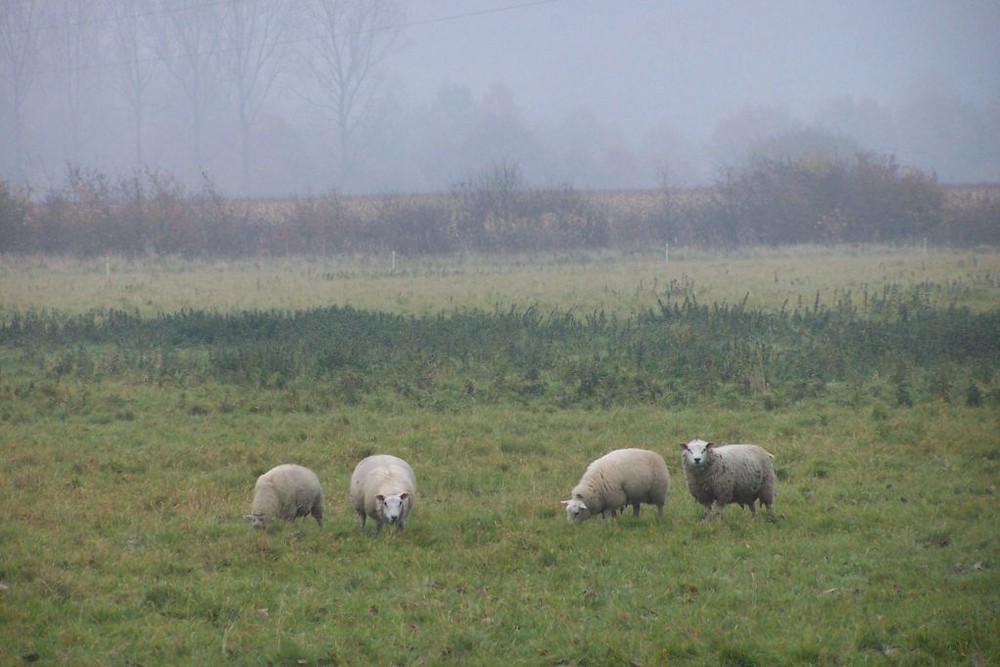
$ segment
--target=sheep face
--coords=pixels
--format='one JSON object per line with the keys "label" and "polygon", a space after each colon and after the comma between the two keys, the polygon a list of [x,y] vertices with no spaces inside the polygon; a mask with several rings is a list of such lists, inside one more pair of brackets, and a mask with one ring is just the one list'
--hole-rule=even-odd
{"label": "sheep face", "polygon": [[568,522],[573,523],[581,523],[592,517],[592,512],[583,501],[581,495],[572,499],[561,501],[565,508]]}
{"label": "sheep face", "polygon": [[692,440],[691,442],[681,445],[685,465],[697,468],[708,466],[712,459],[712,450],[715,444],[706,442],[702,440]]}
{"label": "sheep face", "polygon": [[386,523],[394,524],[403,520],[407,502],[409,497],[408,493],[387,496],[380,494],[376,496],[376,504],[377,511],[384,519]]}
{"label": "sheep face", "polygon": [[266,525],[265,517],[260,514],[249,514],[244,516],[244,520],[247,522],[252,524],[254,528],[260,529],[264,529]]}

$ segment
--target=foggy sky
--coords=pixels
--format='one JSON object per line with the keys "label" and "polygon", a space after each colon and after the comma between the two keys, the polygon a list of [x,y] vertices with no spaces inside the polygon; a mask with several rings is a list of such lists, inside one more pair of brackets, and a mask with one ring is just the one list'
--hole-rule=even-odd
{"label": "foggy sky", "polygon": [[405,4],[410,26],[403,37],[398,69],[407,88],[417,97],[428,97],[444,83],[464,84],[479,92],[496,80],[508,84],[526,117],[554,119],[581,107],[637,136],[650,127],[666,121],[691,138],[708,140],[715,121],[749,107],[779,106],[797,115],[808,115],[830,98],[846,96],[892,104],[923,86],[983,105],[1000,97],[1000,4],[992,0],[821,0],[723,0],[668,2],[661,0],[557,0],[537,4],[509,0],[408,0]]}
{"label": "foggy sky", "polygon": [[[336,40],[359,34],[392,45],[357,97],[366,101],[350,111],[350,133],[341,128],[314,63],[331,34],[319,34],[312,12],[326,1],[112,0],[75,4],[75,0],[3,0],[0,4],[0,36],[27,45],[12,54],[30,53],[19,95],[9,49],[0,48],[0,178],[34,189],[60,185],[70,165],[114,175],[147,169],[167,171],[188,187],[197,187],[205,174],[226,193],[272,196],[324,192],[445,191],[485,165],[504,159],[522,166],[527,185],[567,184],[581,188],[648,188],[663,185],[709,185],[721,167],[792,136],[786,147],[874,151],[935,174],[944,182],[1000,182],[1000,2],[986,0],[399,0],[402,12],[387,29],[354,31],[349,25],[333,31]],[[231,55],[251,51],[218,41],[234,6],[262,17],[287,14],[271,60],[259,73],[268,83],[244,132],[236,115]],[[134,105],[122,83],[133,59],[118,52],[116,38],[137,33],[145,85],[141,102]],[[195,50],[204,79],[197,79],[179,44],[181,28],[207,37]],[[141,29],[127,30],[111,8],[135,8]],[[16,18],[32,7],[35,21],[22,24]],[[372,7],[353,0],[341,7]],[[257,36],[252,47],[271,43]],[[80,52],[67,53],[80,38]]]}

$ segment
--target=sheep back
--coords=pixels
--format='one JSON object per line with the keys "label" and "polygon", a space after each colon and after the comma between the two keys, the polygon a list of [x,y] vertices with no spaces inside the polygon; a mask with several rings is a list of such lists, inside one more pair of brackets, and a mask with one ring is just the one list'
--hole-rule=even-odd
{"label": "sheep back", "polygon": [[751,444],[718,445],[697,439],[681,445],[684,471],[690,493],[704,509],[704,517],[708,516],[714,504],[720,514],[725,505],[734,503],[747,508],[755,514],[755,504],[758,500],[771,515],[775,492],[775,481],[773,463],[774,456],[759,446]]}
{"label": "sheep back", "polygon": [[365,458],[357,464],[350,480],[350,497],[352,505],[359,518],[361,527],[365,527],[366,519],[370,517],[376,522],[378,531],[385,524],[394,524],[400,532],[404,529],[405,521],[413,507],[416,491],[415,475],[411,466],[403,459],[390,455],[374,455]]}
{"label": "sheep back", "polygon": [[578,483],[572,491],[570,499],[562,502],[565,507],[568,521],[572,523],[580,523],[597,514],[607,517],[629,505],[633,506],[633,515],[638,516],[641,502],[657,506],[658,515],[662,516],[670,485],[669,473],[663,458],[655,452],[636,448],[626,448],[613,451],[591,462]]}
{"label": "sheep back", "polygon": [[295,464],[281,464],[259,476],[255,485],[255,492],[250,514],[243,518],[258,528],[264,528],[268,520],[275,519],[293,520],[301,516],[312,515],[321,527],[323,523],[323,495],[321,485],[317,476],[311,469]]}

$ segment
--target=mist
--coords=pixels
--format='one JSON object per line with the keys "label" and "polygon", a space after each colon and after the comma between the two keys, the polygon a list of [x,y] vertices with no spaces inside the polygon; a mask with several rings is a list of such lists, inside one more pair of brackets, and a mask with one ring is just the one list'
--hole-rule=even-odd
{"label": "mist", "polygon": [[39,191],[62,184],[74,168],[115,175],[142,169],[168,173],[189,187],[211,186],[233,195],[272,197],[330,192],[361,193],[446,191],[478,168],[500,161],[518,164],[530,186],[568,185],[582,189],[637,189],[710,185],[721,167],[759,153],[778,156],[817,151],[887,153],[948,183],[999,182],[1000,167],[1000,7],[994,2],[736,2],[678,3],[596,0],[409,0],[379,2],[311,0],[158,0],[7,0],[0,8],[0,179]]}

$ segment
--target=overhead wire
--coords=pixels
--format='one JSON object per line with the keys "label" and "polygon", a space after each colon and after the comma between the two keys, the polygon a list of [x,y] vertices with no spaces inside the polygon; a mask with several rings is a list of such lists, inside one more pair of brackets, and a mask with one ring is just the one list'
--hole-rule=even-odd
{"label": "overhead wire", "polygon": [[[513,4],[410,21],[361,30],[338,33],[333,38],[392,31],[402,31],[411,28],[527,9],[539,6],[558,3],[565,0],[532,0]],[[133,14],[137,18],[148,18],[190,11],[198,11],[207,8],[230,4],[230,0],[213,0],[215,1],[175,7],[167,7],[155,11]],[[110,16],[87,21],[79,21],[62,24],[52,24],[13,31],[18,34],[34,31],[38,33],[88,25],[96,25],[119,22],[119,17]],[[47,74],[110,68],[119,65],[116,61],[68,67],[63,66],[36,70],[34,74]],[[251,50],[265,46],[265,44],[255,44],[247,46],[215,48],[193,54],[198,57],[207,57],[220,54]],[[287,46],[314,41],[321,38],[315,37],[299,37],[277,42],[277,46]],[[138,62],[147,63],[163,61],[167,58],[162,55],[144,57]]]}

